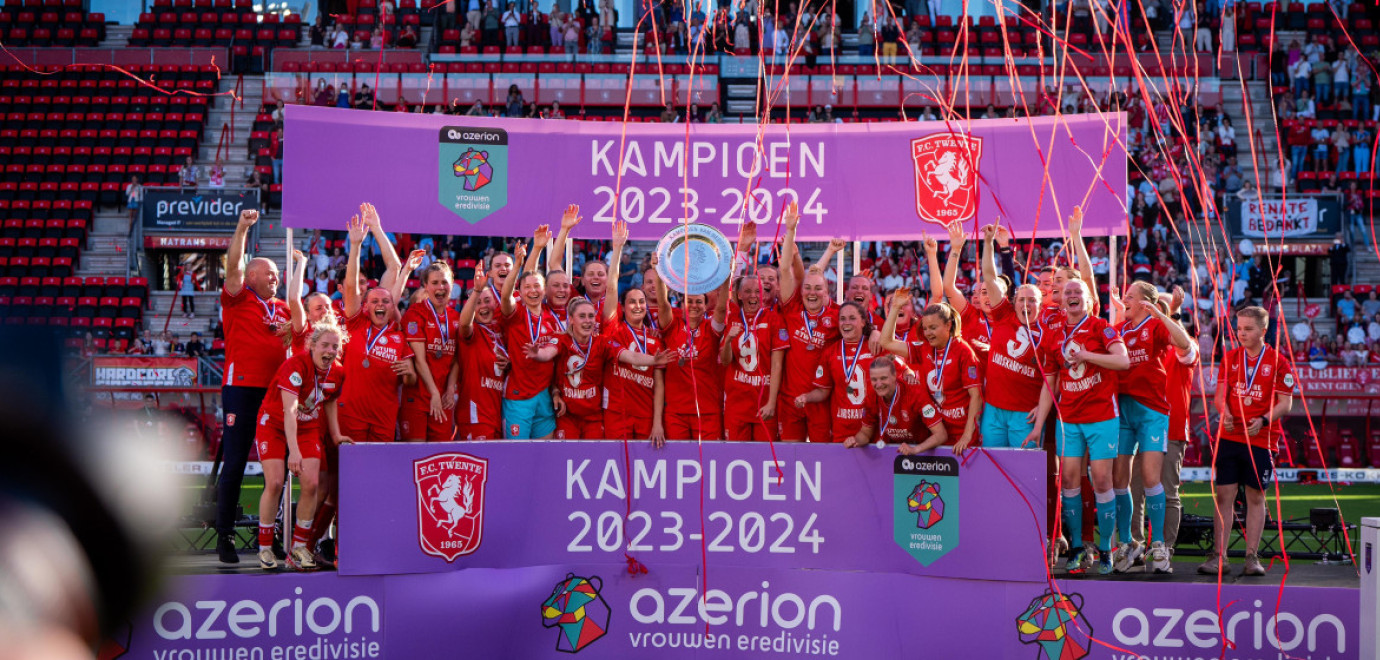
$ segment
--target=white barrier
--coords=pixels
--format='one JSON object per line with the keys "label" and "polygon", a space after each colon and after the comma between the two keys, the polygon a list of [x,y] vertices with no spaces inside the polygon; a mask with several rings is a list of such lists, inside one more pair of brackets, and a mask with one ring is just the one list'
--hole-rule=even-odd
{"label": "white barrier", "polygon": [[[1301,475],[1311,475],[1319,482],[1348,483],[1380,483],[1380,469],[1332,469],[1296,468],[1276,468],[1274,472],[1275,479],[1282,483],[1292,483],[1300,481]],[[1212,478],[1211,467],[1184,467],[1180,471],[1181,482],[1210,482]]]}

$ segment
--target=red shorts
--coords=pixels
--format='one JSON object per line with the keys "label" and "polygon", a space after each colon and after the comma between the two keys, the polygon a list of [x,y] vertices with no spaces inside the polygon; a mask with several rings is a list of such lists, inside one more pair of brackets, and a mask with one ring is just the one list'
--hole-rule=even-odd
{"label": "red shorts", "polygon": [[496,423],[488,422],[490,423],[484,423],[464,424],[464,432],[457,434],[465,440],[497,440],[503,438],[503,433]]}
{"label": "red shorts", "polygon": [[666,413],[665,432],[668,440],[719,440],[723,438],[722,414],[717,412],[697,414],[690,413]]}
{"label": "red shorts", "polygon": [[758,411],[754,409],[750,411],[739,408],[729,408],[724,415],[724,435],[726,440],[743,441],[757,441],[762,442],[775,441],[778,435],[777,420],[773,418],[765,421],[758,418]]}
{"label": "red shorts", "polygon": [[[260,461],[271,460],[286,461],[288,447],[287,442],[283,429],[261,424],[257,426],[255,441]],[[318,427],[310,427],[304,431],[299,429],[298,438],[298,446],[302,459],[322,459],[323,448],[321,439],[324,430]]]}
{"label": "red shorts", "polygon": [[603,424],[607,439],[620,440],[643,440],[650,437],[652,425],[652,417],[638,417],[622,412],[615,412],[611,410],[605,410]]}
{"label": "red shorts", "polygon": [[555,439],[572,440],[579,439],[583,440],[606,439],[604,420],[601,415],[588,417],[578,416],[569,413],[556,417]]}
{"label": "red shorts", "polygon": [[454,411],[446,411],[446,417],[445,421],[439,421],[431,416],[429,408],[404,408],[399,411],[400,436],[405,440],[421,440],[429,442],[446,442],[453,441],[456,433]]}
{"label": "red shorts", "polygon": [[340,429],[342,434],[357,443],[370,442],[394,442],[396,433],[396,424],[386,426],[377,422],[373,422],[341,414],[339,418]]}
{"label": "red shorts", "polygon": [[807,437],[814,442],[826,442],[831,438],[829,409],[825,403],[807,403],[803,410],[795,407],[793,397],[779,396],[777,406],[777,415],[780,438],[784,441],[804,441]]}

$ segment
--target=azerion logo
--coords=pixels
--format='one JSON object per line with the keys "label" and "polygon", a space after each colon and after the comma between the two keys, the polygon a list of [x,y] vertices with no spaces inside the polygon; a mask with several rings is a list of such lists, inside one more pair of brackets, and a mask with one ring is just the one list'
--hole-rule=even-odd
{"label": "azerion logo", "polygon": [[1190,655],[1195,648],[1202,657],[1225,646],[1232,649],[1230,657],[1242,660],[1262,660],[1296,656],[1306,650],[1304,656],[1316,659],[1347,657],[1347,631],[1342,619],[1330,611],[1301,615],[1286,611],[1275,611],[1273,600],[1253,600],[1249,607],[1242,601],[1237,601],[1219,616],[1216,611],[1208,609],[1187,610],[1179,608],[1157,607],[1146,611],[1136,607],[1122,607],[1112,618],[1112,633],[1117,643],[1145,656],[1164,655]]}
{"label": "azerion logo", "polygon": [[489,184],[493,178],[493,167],[488,163],[489,155],[487,151],[479,151],[469,148],[454,163],[453,168],[455,176],[462,179],[464,190],[474,192]]}
{"label": "azerion logo", "polygon": [[1024,612],[1015,619],[1021,643],[1037,645],[1036,660],[1042,657],[1051,660],[1077,660],[1090,654],[1091,626],[1081,612],[1084,599],[1079,593],[1061,594],[1047,591],[1032,600]]}
{"label": "azerion logo", "polygon": [[607,633],[612,610],[600,594],[603,582],[599,576],[580,577],[568,572],[566,579],[556,584],[551,594],[542,605],[542,627],[558,629],[556,650],[575,654]]}
{"label": "azerion logo", "polygon": [[508,134],[504,129],[475,127],[447,126],[440,130],[438,146],[438,203],[470,224],[478,222],[507,206],[509,161]]}
{"label": "azerion logo", "polygon": [[[761,581],[759,589],[737,593],[711,588],[702,595],[695,587],[642,588],[632,594],[627,609],[636,629],[628,634],[633,649],[700,649],[783,654],[787,657],[822,656],[849,657],[838,638],[843,625],[843,605],[831,594],[805,595],[788,592],[773,592],[769,581]],[[657,627],[650,630],[636,630],[637,624]]]}
{"label": "azerion logo", "polygon": [[[224,600],[200,600],[190,603],[175,601],[164,602],[153,612],[150,623],[154,636],[150,657],[156,660],[172,660],[185,657],[245,657],[378,658],[382,653],[382,608],[372,597],[362,594],[351,597],[312,596],[304,593],[303,587],[294,587],[291,596],[275,600],[252,598],[231,602]],[[136,639],[133,646],[147,646]]]}
{"label": "azerion logo", "polygon": [[443,453],[414,461],[414,479],[416,488],[418,509],[418,540],[423,551],[452,563],[459,556],[476,552],[482,540],[484,495],[487,478],[487,460],[460,453]]}

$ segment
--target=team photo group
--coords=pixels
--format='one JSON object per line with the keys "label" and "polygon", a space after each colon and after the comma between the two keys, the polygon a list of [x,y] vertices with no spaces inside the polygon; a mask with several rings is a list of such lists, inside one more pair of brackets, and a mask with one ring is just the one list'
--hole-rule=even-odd
{"label": "team photo group", "polygon": [[[934,238],[922,241],[930,291],[897,288],[884,298],[866,274],[847,278],[838,300],[825,272],[847,243],[837,238],[808,267],[795,238],[800,216],[792,203],[777,225],[742,224],[729,276],[712,292],[687,296],[654,256],[637,286],[618,287],[630,267],[627,225],[613,222],[609,254],[571,273],[563,269],[570,232],[582,222],[577,205],[565,209],[555,230],[543,223],[511,253],[497,252],[478,265],[460,300],[454,299],[455,275],[447,263],[397,255],[375,207],[365,202],[347,223],[348,257],[340,298],[301,293],[307,259],[298,252],[284,275],[269,258],[244,259],[257,211],[244,211],[230,245],[221,297],[226,341],[224,472],[217,488],[221,562],[237,563],[232,528],[243,469],[254,447],[266,478],[259,511],[276,511],[290,471],[301,488],[285,563],[298,571],[333,565],[334,556],[317,545],[335,516],[339,446],[348,443],[484,441],[515,439],[677,441],[837,442],[847,448],[890,447],[903,454],[972,452],[977,448],[1045,449],[1057,456],[1053,560],[1071,573],[1168,573],[1180,512],[1178,491],[1194,374],[1201,367],[1197,343],[1179,322],[1184,293],[1140,281],[1111,288],[1104,311],[1082,234],[1083,212],[1076,207],[1067,220],[1064,251],[1058,263],[1024,275],[1013,262],[1010,230],[1003,225],[949,226],[947,258]],[[1288,359],[1263,343],[1269,316],[1263,308],[1247,306],[1234,314],[1238,346],[1221,359],[1213,406],[1221,421],[1215,459],[1217,548],[1224,548],[1239,487],[1247,501],[1245,575],[1265,575],[1258,553],[1280,424],[1298,390]],[[276,568],[274,515],[260,518],[258,559],[264,569]],[[361,272],[361,248],[372,235],[386,267],[375,287]],[[977,277],[960,276],[959,254],[966,241],[979,242]],[[1197,570],[1218,575],[1231,571],[1224,556],[1214,555]],[[776,261],[757,264],[764,243]]]}

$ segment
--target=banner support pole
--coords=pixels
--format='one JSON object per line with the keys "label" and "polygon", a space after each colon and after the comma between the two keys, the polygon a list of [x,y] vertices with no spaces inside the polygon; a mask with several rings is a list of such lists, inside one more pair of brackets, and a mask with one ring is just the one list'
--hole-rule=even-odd
{"label": "banner support pole", "polygon": [[836,256],[836,264],[835,268],[836,272],[836,303],[841,304],[843,300],[845,275],[844,266],[844,255],[841,250]]}
{"label": "banner support pole", "polygon": [[1109,273],[1108,277],[1109,293],[1117,290],[1118,274],[1118,260],[1117,237],[1114,235],[1109,235]]}
{"label": "banner support pole", "polygon": [[573,266],[573,239],[568,237],[565,242],[564,262],[564,269],[568,277],[573,283],[574,279]]}

